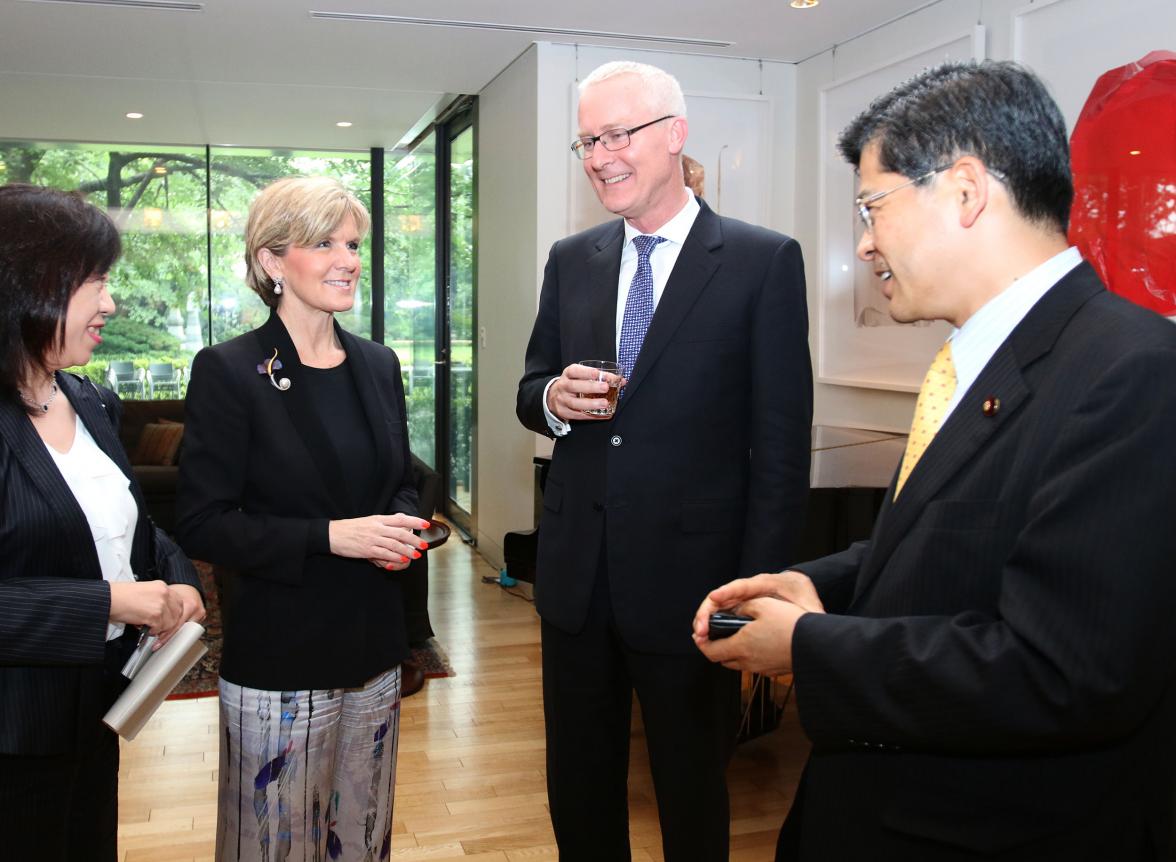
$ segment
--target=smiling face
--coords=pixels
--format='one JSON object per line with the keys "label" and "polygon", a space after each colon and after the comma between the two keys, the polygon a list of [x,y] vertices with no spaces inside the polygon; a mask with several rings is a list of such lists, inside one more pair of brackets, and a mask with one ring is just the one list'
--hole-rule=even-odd
{"label": "smiling face", "polygon": [[[603,206],[627,219],[641,232],[652,232],[675,216],[686,201],[680,156],[688,131],[685,117],[675,117],[643,128],[631,135],[629,146],[615,151],[606,150],[599,141],[583,164],[585,172]],[[633,75],[623,74],[590,85],[581,93],[579,107],[579,136],[595,136],[609,130],[633,128],[669,112],[652,105],[642,89],[640,79]]]}
{"label": "smiling face", "polygon": [[[889,313],[898,323],[942,319],[955,323],[959,316],[953,288],[953,272],[958,270],[958,258],[953,266],[951,221],[950,192],[940,173],[922,184],[897,189],[869,206],[874,229],[864,231],[857,247],[857,256],[873,266],[875,276],[881,280],[881,291],[890,300]],[[863,149],[859,167],[861,198],[899,186],[911,179],[880,167],[877,143],[871,143]]]}
{"label": "smiling face", "polygon": [[283,283],[282,306],[287,306],[287,311],[316,311],[330,313],[346,312],[355,302],[355,292],[361,272],[359,249],[361,236],[353,216],[348,214],[328,237],[310,247],[290,246],[280,258],[264,248],[259,256],[268,274]]}
{"label": "smiling face", "polygon": [[64,337],[61,344],[51,349],[45,358],[45,367],[51,371],[89,363],[94,350],[102,341],[101,330],[108,316],[114,313],[116,307],[110,294],[106,275],[94,275],[81,284],[74,292],[66,309]]}

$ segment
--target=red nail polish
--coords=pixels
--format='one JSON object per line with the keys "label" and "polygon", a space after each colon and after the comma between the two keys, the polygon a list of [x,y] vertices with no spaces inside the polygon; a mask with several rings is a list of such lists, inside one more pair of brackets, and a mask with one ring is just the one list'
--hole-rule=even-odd
{"label": "red nail polish", "polygon": [[423,529],[428,529],[431,527],[431,523],[425,520]]}
{"label": "red nail polish", "polygon": [[392,571],[394,567],[392,563],[389,563],[384,566],[384,569],[388,571]]}
{"label": "red nail polish", "polygon": [[428,548],[428,543],[423,541],[418,544],[419,549],[424,550]]}
{"label": "red nail polish", "polygon": [[418,559],[422,556],[420,552],[418,551],[413,551],[412,555],[413,559]]}

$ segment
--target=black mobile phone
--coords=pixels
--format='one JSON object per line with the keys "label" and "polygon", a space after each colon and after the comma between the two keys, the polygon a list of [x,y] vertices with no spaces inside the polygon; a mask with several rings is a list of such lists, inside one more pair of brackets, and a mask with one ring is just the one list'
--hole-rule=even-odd
{"label": "black mobile phone", "polygon": [[729,637],[737,632],[754,618],[748,616],[726,612],[717,612],[710,615],[708,635],[709,639],[714,640]]}

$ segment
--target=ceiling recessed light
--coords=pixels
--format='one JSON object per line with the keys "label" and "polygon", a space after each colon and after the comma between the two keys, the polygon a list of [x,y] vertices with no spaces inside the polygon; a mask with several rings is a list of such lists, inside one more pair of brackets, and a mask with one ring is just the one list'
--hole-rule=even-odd
{"label": "ceiling recessed light", "polygon": [[336,127],[344,128],[348,128],[352,126],[352,122],[348,121],[340,121],[336,123]]}
{"label": "ceiling recessed light", "polygon": [[135,120],[144,118],[144,114],[140,112],[129,112],[125,114],[125,118]]}
{"label": "ceiling recessed light", "polygon": [[792,8],[803,9],[813,8],[819,5],[820,0],[791,0],[790,5]]}

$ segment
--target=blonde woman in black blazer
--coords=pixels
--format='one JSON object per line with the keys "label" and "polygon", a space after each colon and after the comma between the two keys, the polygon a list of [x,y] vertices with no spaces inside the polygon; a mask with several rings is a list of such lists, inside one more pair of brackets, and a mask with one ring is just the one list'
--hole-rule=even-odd
{"label": "blonde woman in black blazer", "polygon": [[392,350],[344,332],[332,315],[351,308],[360,274],[359,245],[370,223],[363,205],[333,179],[291,177],[270,185],[251,205],[246,230],[248,282],[273,311],[266,325],[197,354],[191,374],[177,504],[179,541],[189,553],[233,571],[233,599],[226,609],[220,689],[222,718],[217,859],[261,859],[270,852],[352,859],[386,856],[390,841],[400,694],[400,662],[409,655],[399,575],[425,546],[413,531],[424,529],[411,476],[404,398],[398,361]]}
{"label": "blonde woman in black blazer", "polygon": [[116,396],[60,369],[88,362],[114,305],[105,279],[120,251],[119,235],[108,217],[78,195],[27,185],[0,186],[0,856],[6,859],[113,861],[116,851],[119,739],[100,720],[121,689],[120,669],[136,642],[141,625],[165,640],[187,619],[202,619],[204,611],[194,567],[147,517],[141,494],[115,431],[121,408]]}

